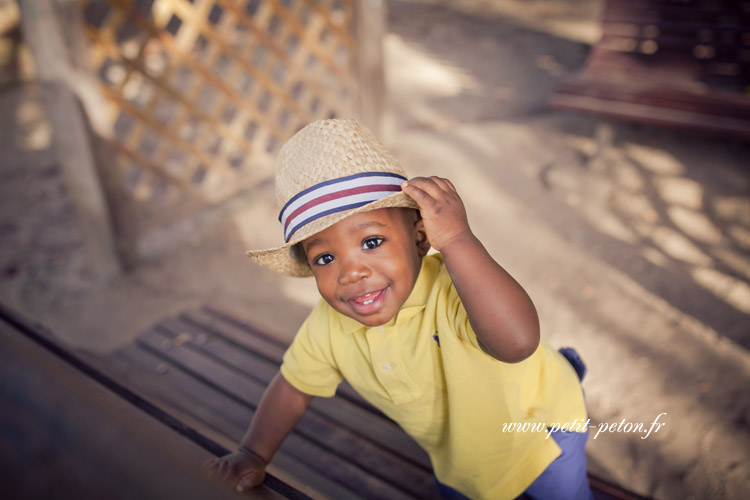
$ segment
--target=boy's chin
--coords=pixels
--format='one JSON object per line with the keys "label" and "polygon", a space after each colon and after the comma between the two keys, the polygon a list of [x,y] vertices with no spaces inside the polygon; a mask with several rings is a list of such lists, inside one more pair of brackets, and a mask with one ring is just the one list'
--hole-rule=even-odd
{"label": "boy's chin", "polygon": [[364,325],[370,328],[375,327],[381,326],[386,324],[393,318],[389,318],[384,320],[370,320],[364,321],[360,318],[353,318],[355,319]]}
{"label": "boy's chin", "polygon": [[368,315],[359,315],[350,311],[343,312],[339,310],[339,312],[348,317],[355,320],[360,323],[369,328],[381,326],[386,324],[391,321],[395,314],[389,316],[387,313]]}

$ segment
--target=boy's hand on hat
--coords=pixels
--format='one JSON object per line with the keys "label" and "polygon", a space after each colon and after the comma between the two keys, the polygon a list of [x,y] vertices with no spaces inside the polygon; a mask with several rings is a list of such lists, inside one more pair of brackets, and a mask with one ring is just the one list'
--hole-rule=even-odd
{"label": "boy's hand on hat", "polygon": [[465,208],[463,203],[454,185],[447,179],[432,176],[428,178],[416,177],[402,183],[402,190],[416,202],[419,206],[427,237],[432,247],[439,251],[451,242],[461,237],[471,235]]}

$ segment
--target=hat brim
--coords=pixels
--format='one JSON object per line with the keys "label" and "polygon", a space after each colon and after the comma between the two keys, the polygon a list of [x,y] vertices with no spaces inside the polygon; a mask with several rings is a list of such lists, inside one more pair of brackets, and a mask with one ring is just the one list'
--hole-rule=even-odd
{"label": "hat brim", "polygon": [[382,208],[408,208],[419,209],[417,203],[403,192],[398,192],[357,208],[331,214],[320,218],[306,225],[297,232],[288,243],[276,248],[257,250],[249,250],[245,254],[259,264],[272,270],[286,275],[298,277],[308,277],[313,275],[307,263],[294,258],[291,252],[291,247],[315,234],[352,215]]}

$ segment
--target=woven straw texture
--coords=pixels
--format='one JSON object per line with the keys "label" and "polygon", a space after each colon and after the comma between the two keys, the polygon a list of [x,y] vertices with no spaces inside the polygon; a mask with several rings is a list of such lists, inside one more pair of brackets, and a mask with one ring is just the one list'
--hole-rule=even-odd
{"label": "woven straw texture", "polygon": [[[299,131],[282,147],[276,161],[275,178],[277,203],[280,210],[293,197],[302,191],[323,182],[361,173],[374,172],[384,172],[393,173],[407,177],[403,168],[388,152],[367,129],[351,119],[331,119],[313,122]],[[287,275],[303,277],[312,275],[307,264],[295,259],[289,251],[292,246],[325,229],[351,215],[381,208],[396,207],[419,208],[413,200],[400,191],[384,198],[357,208],[324,216],[300,228],[287,243],[275,248],[249,251],[245,253],[258,263],[273,270]]]}

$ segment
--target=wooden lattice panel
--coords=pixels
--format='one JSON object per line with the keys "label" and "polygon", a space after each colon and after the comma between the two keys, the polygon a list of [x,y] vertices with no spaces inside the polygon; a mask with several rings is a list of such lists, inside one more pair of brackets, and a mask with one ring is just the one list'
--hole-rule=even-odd
{"label": "wooden lattice panel", "polygon": [[124,212],[137,232],[168,221],[202,204],[219,202],[260,180],[272,176],[272,161],[281,144],[303,125],[318,118],[351,115],[354,104],[353,52],[356,46],[352,35],[353,9],[352,0],[80,0],[92,49],[91,60],[109,106],[110,144],[117,154],[108,170],[109,184],[115,183],[115,211]]}

